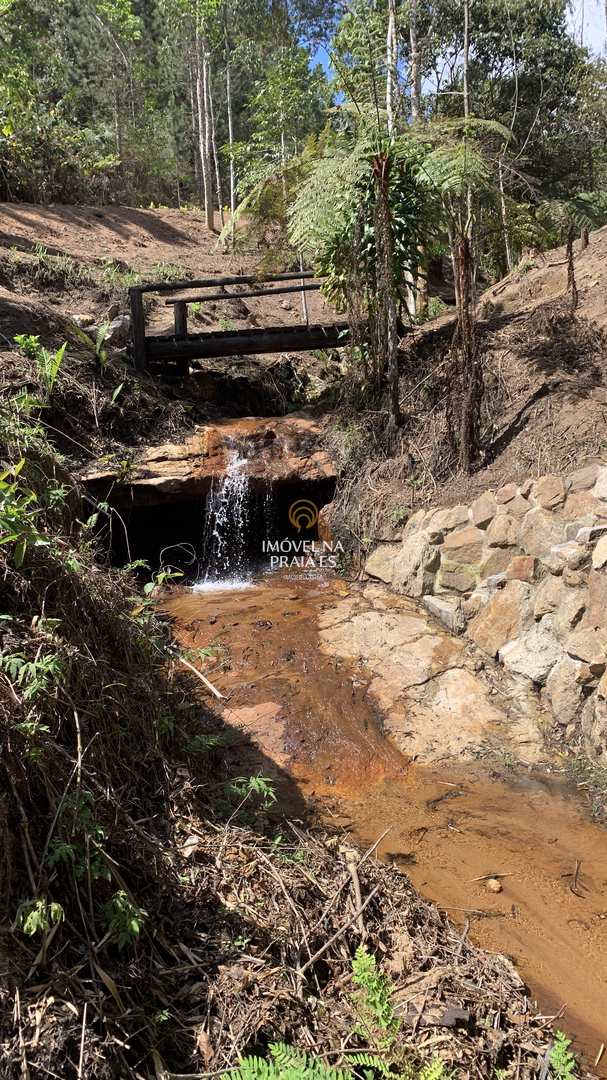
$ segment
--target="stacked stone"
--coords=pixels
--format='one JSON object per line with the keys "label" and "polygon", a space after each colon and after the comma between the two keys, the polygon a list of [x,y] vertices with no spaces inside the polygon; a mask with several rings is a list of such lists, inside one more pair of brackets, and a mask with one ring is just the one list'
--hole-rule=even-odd
{"label": "stacked stone", "polygon": [[607,758],[607,466],[595,462],[565,477],[551,475],[485,492],[470,505],[419,511],[408,520],[400,542],[380,545],[367,559],[366,572],[408,595],[418,599],[453,632],[466,634],[485,654],[497,659],[514,675],[535,683],[559,725],[581,725],[587,750],[593,757]]}

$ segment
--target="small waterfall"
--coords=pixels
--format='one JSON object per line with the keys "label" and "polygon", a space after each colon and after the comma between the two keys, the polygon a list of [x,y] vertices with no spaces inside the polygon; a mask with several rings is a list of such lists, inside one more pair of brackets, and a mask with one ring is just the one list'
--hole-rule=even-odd
{"label": "small waterfall", "polygon": [[246,471],[247,458],[236,448],[230,448],[225,475],[218,482],[214,479],[207,499],[203,543],[203,558],[206,569],[204,583],[209,585],[234,579],[242,584],[247,568],[247,554],[250,543],[250,517],[251,505],[249,477]]}

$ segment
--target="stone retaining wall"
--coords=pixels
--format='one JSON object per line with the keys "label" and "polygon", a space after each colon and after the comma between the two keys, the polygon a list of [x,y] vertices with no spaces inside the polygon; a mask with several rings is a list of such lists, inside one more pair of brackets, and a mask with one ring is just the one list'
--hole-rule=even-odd
{"label": "stone retaining wall", "polygon": [[598,461],[564,477],[551,475],[485,492],[470,505],[416,511],[409,520],[399,542],[378,545],[366,561],[366,573],[389,584],[398,591],[419,599],[450,631],[467,635],[484,653],[498,660],[512,674],[533,682],[557,723],[574,730],[580,723],[586,752],[607,765],[607,465]]}

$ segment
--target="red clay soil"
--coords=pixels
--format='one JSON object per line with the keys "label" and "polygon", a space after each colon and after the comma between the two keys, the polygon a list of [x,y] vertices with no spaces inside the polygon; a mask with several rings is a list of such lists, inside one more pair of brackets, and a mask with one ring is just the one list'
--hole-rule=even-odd
{"label": "red clay soil", "polygon": [[[145,209],[122,206],[91,207],[81,206],[14,204],[2,203],[0,207],[0,249],[13,247],[25,252],[32,252],[36,245],[42,245],[49,254],[64,254],[86,264],[96,261],[115,260],[153,280],[159,278],[158,264],[178,265],[197,277],[254,273],[267,252],[256,249],[240,250],[233,254],[222,251],[217,234],[209,234],[201,212],[172,209]],[[244,325],[295,323],[303,321],[299,294],[288,294],[279,298],[247,299],[248,318],[242,319],[243,307],[240,312],[223,303],[212,306],[218,318],[225,317]],[[329,322],[334,316],[318,295],[307,293],[310,321]],[[86,293],[80,293],[76,309],[72,303],[71,314],[89,314]],[[172,316],[167,310],[164,321],[169,322]]]}

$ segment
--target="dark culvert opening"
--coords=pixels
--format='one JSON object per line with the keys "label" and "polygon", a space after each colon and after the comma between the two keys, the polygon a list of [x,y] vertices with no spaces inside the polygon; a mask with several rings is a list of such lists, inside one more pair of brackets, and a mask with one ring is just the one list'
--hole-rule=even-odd
{"label": "dark culvert opening", "polygon": [[301,542],[318,540],[318,524],[315,512],[332,500],[335,486],[334,480],[316,480],[274,484],[253,482],[242,491],[225,491],[225,482],[216,483],[205,496],[180,500],[173,498],[151,504],[120,505],[117,513],[112,514],[111,543],[111,562],[120,567],[136,560],[145,560],[154,572],[169,565],[183,572],[186,581],[236,577],[269,569],[271,554],[284,541]]}

